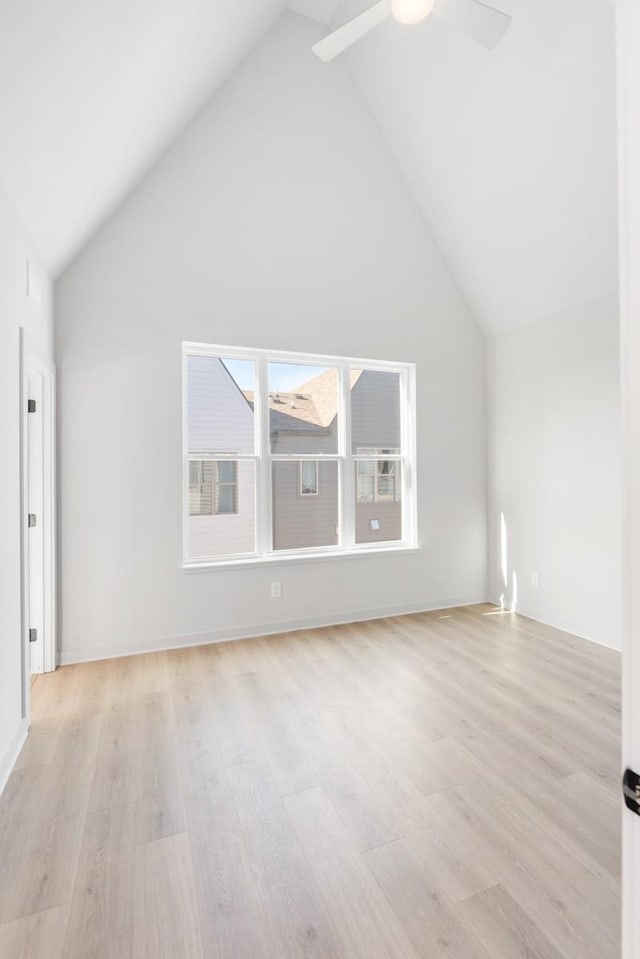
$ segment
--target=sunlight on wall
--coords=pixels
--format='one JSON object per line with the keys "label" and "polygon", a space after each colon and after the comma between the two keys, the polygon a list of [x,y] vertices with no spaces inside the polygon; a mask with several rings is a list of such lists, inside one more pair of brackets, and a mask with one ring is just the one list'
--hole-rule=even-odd
{"label": "sunlight on wall", "polygon": [[[504,512],[500,512],[500,548],[501,566],[503,582],[505,589],[508,587],[508,573],[507,550],[507,530]],[[504,590],[500,597],[500,604],[504,608],[505,594]]]}
{"label": "sunlight on wall", "polygon": [[512,611],[516,611],[518,599],[518,582],[517,573],[514,569],[512,573],[511,590],[511,602],[508,598],[509,590],[508,542],[508,534],[506,521],[504,512],[500,512],[500,561],[503,584],[504,588],[500,596],[500,605],[502,609],[508,609]]}

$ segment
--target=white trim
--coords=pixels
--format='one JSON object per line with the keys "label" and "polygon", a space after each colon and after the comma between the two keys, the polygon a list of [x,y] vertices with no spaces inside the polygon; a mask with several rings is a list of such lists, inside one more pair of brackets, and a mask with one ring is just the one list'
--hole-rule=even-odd
{"label": "white trim", "polygon": [[28,721],[24,717],[20,722],[19,726],[14,736],[4,754],[0,760],[0,796],[2,795],[16,762],[25,743],[28,735]]}
{"label": "white trim", "polygon": [[399,368],[414,368],[415,364],[409,361],[396,360],[398,361],[368,359],[322,354],[316,354],[262,349],[247,347],[235,347],[219,344],[207,344],[199,342],[183,341],[183,351],[189,355],[214,355],[223,359],[242,359],[247,360],[261,358],[267,364],[271,362],[318,366],[338,366],[347,363],[354,369],[397,372]]}
{"label": "white trim", "polygon": [[182,388],[182,445],[183,459],[182,472],[183,476],[181,509],[182,513],[182,558],[189,555],[190,475],[189,459],[186,438],[188,434],[188,355],[183,343],[181,380]]}
{"label": "white trim", "polygon": [[417,401],[415,367],[412,372],[408,368],[406,375],[402,376],[400,386],[404,393],[404,402],[400,403],[401,417],[401,441],[406,455],[401,465],[402,479],[402,538],[404,542],[411,538],[415,538],[417,529],[417,490],[418,486],[417,465]]}
{"label": "white trim", "polygon": [[352,435],[351,431],[352,411],[352,398],[350,378],[350,370],[344,366],[339,366],[338,413],[338,450],[340,454],[339,469],[339,544],[342,550],[348,550],[355,542],[355,482],[352,469],[349,468],[349,457],[352,451]]}
{"label": "white trim", "polygon": [[510,613],[549,627],[577,638],[589,642],[616,653],[621,654],[620,648],[612,645],[602,640],[586,635],[567,625],[563,625],[543,619],[538,616],[528,612],[519,603],[517,610],[513,610],[509,607],[504,605],[497,594],[489,595],[488,602],[497,607],[502,607],[505,613]]}
{"label": "white trim", "polygon": [[257,426],[255,451],[258,458],[256,462],[256,515],[255,520],[256,532],[255,545],[258,555],[262,555],[273,548],[272,490],[273,486],[273,475],[268,459],[271,443],[270,432],[268,374],[268,359],[259,356],[255,365],[257,381],[256,386],[256,394],[257,402],[254,402],[254,414]]}
{"label": "white trim", "polygon": [[19,335],[19,350],[20,404],[19,446],[20,450],[20,611],[20,633],[21,703],[21,719],[28,727],[30,711],[30,673],[28,623],[29,609],[29,572],[26,519],[28,498],[28,478],[26,464],[26,451],[28,447],[27,413],[28,389],[25,363],[26,335],[24,328],[20,326]]}
{"label": "white trim", "polygon": [[[182,517],[183,543],[181,569],[216,568],[279,562],[291,556],[298,561],[303,558],[362,554],[374,547],[380,551],[415,548],[417,544],[417,487],[415,481],[416,434],[415,427],[415,364],[402,361],[387,361],[265,350],[184,341],[182,345],[182,438],[183,473]],[[398,541],[355,544],[355,463],[359,457],[351,449],[351,370],[394,373],[398,375],[401,423],[400,452],[383,458],[397,460],[401,466],[402,538]],[[191,558],[189,552],[188,462],[193,459],[225,459],[254,459],[256,475],[255,553],[240,555],[236,554]],[[202,454],[188,449],[188,360],[189,356],[205,356],[220,359],[241,359],[253,363],[255,374],[254,406],[255,452],[251,454],[212,453]],[[338,377],[337,416],[337,453],[274,454],[271,449],[268,379],[269,362],[322,366],[336,369]],[[273,551],[272,463],[281,460],[336,461],[338,471],[338,545],[291,551]]]}
{"label": "white trim", "polygon": [[57,444],[56,424],[57,420],[56,405],[56,369],[52,363],[45,378],[44,389],[46,400],[43,408],[44,424],[44,450],[45,470],[44,481],[46,526],[45,527],[45,625],[44,672],[50,672],[57,668],[57,475],[56,454]]}
{"label": "white trim", "polygon": [[199,633],[153,639],[140,642],[85,649],[62,650],[60,658],[61,666],[161,651],[272,635],[303,630],[311,630],[325,627],[447,609],[477,605],[486,603],[486,598],[453,597],[436,600],[395,606],[348,610],[325,616],[303,618],[263,624],[254,626],[222,627]]}
{"label": "white trim", "polygon": [[351,548],[327,547],[319,547],[312,550],[282,550],[262,556],[251,554],[217,560],[198,560],[181,564],[181,570],[188,572],[238,568],[268,566],[275,564],[292,564],[313,563],[317,561],[328,560],[352,559],[361,556],[420,552],[422,546],[408,545],[397,542],[389,543],[366,543],[355,545]]}
{"label": "white trim", "polygon": [[[640,584],[640,219],[640,66],[638,62],[638,45],[640,41],[640,3],[636,0],[618,0],[616,7],[618,178],[620,322],[620,356],[622,415],[622,602],[623,624],[622,681],[622,767],[640,768]],[[622,959],[637,959],[640,952],[640,821],[621,801],[622,830]]]}

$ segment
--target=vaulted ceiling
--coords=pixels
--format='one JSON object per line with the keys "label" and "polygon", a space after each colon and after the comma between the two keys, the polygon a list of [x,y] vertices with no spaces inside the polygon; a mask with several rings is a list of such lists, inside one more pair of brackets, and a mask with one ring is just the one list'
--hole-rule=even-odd
{"label": "vaulted ceiling", "polygon": [[0,7],[0,176],[21,214],[44,261],[55,276],[61,270],[218,87],[286,9],[284,0],[45,0],[2,0]]}
{"label": "vaulted ceiling", "polygon": [[433,18],[409,29],[388,21],[353,48],[349,64],[482,327],[491,333],[568,311],[615,292],[617,274],[615,69],[613,8],[602,0],[498,0],[493,4],[513,14],[513,24],[500,45],[490,52]]}
{"label": "vaulted ceiling", "polygon": [[[605,0],[494,0],[513,16],[513,25],[502,44],[491,53],[432,18],[411,29],[386,21],[347,54],[347,61],[459,283],[485,331],[494,332],[528,323],[613,293],[616,282],[615,112],[613,10]],[[0,176],[27,225],[46,266],[56,276],[287,7],[286,0],[110,0],[56,0],[4,0],[0,7]],[[291,10],[333,27],[370,4],[369,0],[289,0]]]}

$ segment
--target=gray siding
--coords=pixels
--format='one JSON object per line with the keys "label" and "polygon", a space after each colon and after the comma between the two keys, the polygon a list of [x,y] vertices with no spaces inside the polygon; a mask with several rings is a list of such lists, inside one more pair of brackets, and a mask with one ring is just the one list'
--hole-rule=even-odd
{"label": "gray siding", "polygon": [[[356,543],[390,542],[402,539],[402,519],[401,502],[394,502],[356,503],[355,530]],[[370,530],[370,520],[378,519],[380,530]]]}
{"label": "gray siding", "polygon": [[299,475],[299,461],[286,462],[273,463],[273,531],[274,549],[306,548],[336,545],[338,541],[337,533],[338,515],[338,479],[336,462],[319,462],[318,494],[314,496],[304,496],[300,494]]}
{"label": "gray siding", "polygon": [[201,452],[254,453],[254,418],[252,409],[219,358],[206,356],[188,356],[188,442],[189,452]]}
{"label": "gray siding", "polygon": [[400,418],[399,374],[381,371],[364,371],[352,389],[351,395],[352,417],[352,451],[355,453],[359,447],[401,448]]}
{"label": "gray siding", "polygon": [[301,453],[305,455],[322,454],[337,454],[337,445],[334,432],[335,426],[335,420],[329,432],[314,432],[312,427],[307,433],[301,431],[294,434],[288,433],[279,433],[276,444],[272,444],[272,451],[274,455],[281,454]]}

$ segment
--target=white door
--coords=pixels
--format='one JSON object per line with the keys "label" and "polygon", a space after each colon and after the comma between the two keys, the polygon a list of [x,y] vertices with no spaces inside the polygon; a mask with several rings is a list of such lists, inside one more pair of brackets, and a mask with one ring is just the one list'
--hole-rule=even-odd
{"label": "white door", "polygon": [[43,373],[30,371],[27,384],[29,409],[27,423],[28,432],[27,507],[28,511],[27,526],[28,556],[28,616],[30,673],[44,673],[44,633],[45,611],[44,583],[44,480],[43,445]]}
{"label": "white door", "polygon": [[28,355],[25,357],[24,380],[26,391],[26,431],[24,449],[26,515],[25,520],[26,556],[25,613],[28,648],[27,666],[32,674],[52,671],[56,668],[55,508],[55,381],[53,368]]}
{"label": "white door", "polygon": [[[618,91],[620,199],[619,208],[620,223],[621,367],[623,413],[623,469],[624,491],[623,543],[624,559],[623,603],[624,625],[622,667],[623,685],[623,766],[640,773],[640,51],[640,0],[617,0]],[[640,817],[623,806],[623,959],[639,959],[640,951]]]}

